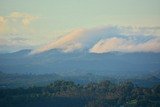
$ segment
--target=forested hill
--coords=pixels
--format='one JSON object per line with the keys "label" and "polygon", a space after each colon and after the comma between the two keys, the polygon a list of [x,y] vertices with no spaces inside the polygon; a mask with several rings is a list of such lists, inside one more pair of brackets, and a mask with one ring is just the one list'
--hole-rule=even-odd
{"label": "forested hill", "polygon": [[0,88],[19,88],[17,87],[27,88],[33,86],[45,86],[51,83],[52,83],[57,80],[61,80],[72,81],[78,84],[86,84],[90,82],[97,82],[105,80],[108,80],[112,82],[117,83],[125,81],[132,81],[133,83],[134,84],[141,87],[151,87],[160,83],[160,74],[155,72],[154,75],[152,74],[140,76],[132,78],[128,78],[124,77],[125,78],[121,78],[114,76],[116,77],[101,75],[95,75],[91,73],[88,73],[84,75],[74,76],[62,76],[55,73],[49,74],[9,74],[2,72],[0,72]]}
{"label": "forested hill", "polygon": [[32,87],[25,89],[21,88],[11,89],[0,89],[0,107],[121,107],[119,106],[126,107],[160,107],[160,85],[157,85],[151,88],[147,88],[135,86],[134,84],[130,82],[126,82],[117,84],[112,83],[109,81],[104,81],[97,83],[93,83],[93,82],[83,85],[76,84],[73,82],[69,81],[65,81],[61,80],[63,81],[55,81],[55,82],[43,87]]}

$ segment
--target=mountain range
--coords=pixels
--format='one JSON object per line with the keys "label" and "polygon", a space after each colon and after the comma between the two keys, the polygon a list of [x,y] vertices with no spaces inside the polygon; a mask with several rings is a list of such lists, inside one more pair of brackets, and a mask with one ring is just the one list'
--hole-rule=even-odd
{"label": "mountain range", "polygon": [[128,53],[113,51],[115,52],[101,53],[90,53],[86,51],[81,51],[66,53],[58,49],[53,49],[37,54],[30,54],[32,50],[26,49],[27,50],[23,50],[11,53],[6,53],[0,54],[0,71],[7,73],[11,73],[28,74],[28,73],[35,74],[47,74],[54,73],[65,76],[73,76],[84,75],[90,73],[97,75],[120,77],[133,77],[137,76],[139,77],[150,74],[154,75],[155,74],[160,72],[160,53],[146,52],[136,52]]}

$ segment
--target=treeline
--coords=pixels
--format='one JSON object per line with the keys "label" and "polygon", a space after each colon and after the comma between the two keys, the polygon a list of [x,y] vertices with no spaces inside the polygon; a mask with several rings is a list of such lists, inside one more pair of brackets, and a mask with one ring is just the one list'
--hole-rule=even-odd
{"label": "treeline", "polygon": [[141,87],[153,87],[154,85],[158,85],[160,82],[160,74],[158,73],[150,75],[143,75],[143,77],[140,76],[140,77],[127,78],[125,75],[125,77],[121,77],[102,75],[96,75],[91,73],[87,73],[83,75],[72,75],[74,76],[59,75],[54,73],[50,74],[11,74],[5,73],[0,71],[0,88],[16,88],[20,87],[27,88],[31,86],[42,86],[42,87],[54,82],[54,81],[58,80],[73,81],[77,84],[86,84],[92,82],[97,82],[101,81],[106,80],[106,79],[112,82],[117,83],[125,81],[132,81],[132,83],[137,85]]}
{"label": "treeline", "polygon": [[83,85],[73,83],[75,82],[70,81],[66,81],[60,80],[62,81],[56,81],[44,87],[31,87],[26,89],[22,88],[10,89],[0,89],[0,107],[121,107],[119,106],[126,107],[160,107],[160,85],[157,85],[151,88],[147,88],[135,86],[132,82],[125,82],[117,84],[112,83],[109,81],[104,81],[97,83],[93,83],[93,82]]}

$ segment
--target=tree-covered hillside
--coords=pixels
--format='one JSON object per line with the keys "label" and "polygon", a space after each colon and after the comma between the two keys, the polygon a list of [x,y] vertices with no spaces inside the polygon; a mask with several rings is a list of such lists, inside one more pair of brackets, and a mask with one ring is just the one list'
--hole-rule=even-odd
{"label": "tree-covered hillside", "polygon": [[76,83],[77,84],[86,84],[90,82],[99,82],[107,79],[108,80],[114,83],[117,83],[126,81],[130,81],[134,84],[141,87],[141,86],[146,87],[151,87],[160,83],[160,73],[156,73],[148,75],[138,76],[133,78],[129,78],[123,77],[124,78],[119,77],[115,77],[103,75],[95,75],[91,73],[88,73],[84,75],[74,76],[62,76],[54,73],[50,74],[10,74],[2,72],[0,72],[0,88],[19,88],[17,87],[27,88],[33,86],[45,86],[51,83],[52,83],[57,80],[61,80],[72,81]]}
{"label": "tree-covered hillside", "polygon": [[126,107],[159,107],[160,105],[160,85],[157,85],[151,88],[147,88],[135,86],[132,82],[125,82],[117,84],[111,83],[112,82],[106,80],[101,82],[95,83],[92,82],[84,85],[76,84],[73,82],[60,80],[62,81],[55,81],[55,82],[43,87],[31,87],[26,89],[22,88],[10,89],[0,89],[0,106],[3,107],[56,107],[121,107],[119,106]]}

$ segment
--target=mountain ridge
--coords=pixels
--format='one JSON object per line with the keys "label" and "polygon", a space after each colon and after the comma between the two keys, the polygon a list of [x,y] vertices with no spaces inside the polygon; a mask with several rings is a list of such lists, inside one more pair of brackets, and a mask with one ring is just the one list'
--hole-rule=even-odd
{"label": "mountain ridge", "polygon": [[61,50],[57,49],[51,49],[53,50],[45,51],[45,52],[33,55],[28,54],[32,51],[30,50],[22,50],[17,52],[6,54],[0,54],[0,70],[4,72],[13,73],[36,73],[34,74],[57,73],[63,75],[73,75],[78,74],[76,75],[91,73],[95,74],[108,75],[114,75],[112,76],[118,75],[123,76],[127,75],[128,76],[133,74],[134,75],[140,75],[156,71],[160,72],[160,53],[147,52],[140,52],[128,53],[113,51],[115,52],[101,53],[90,53],[86,51],[80,51],[68,53],[62,52]]}

